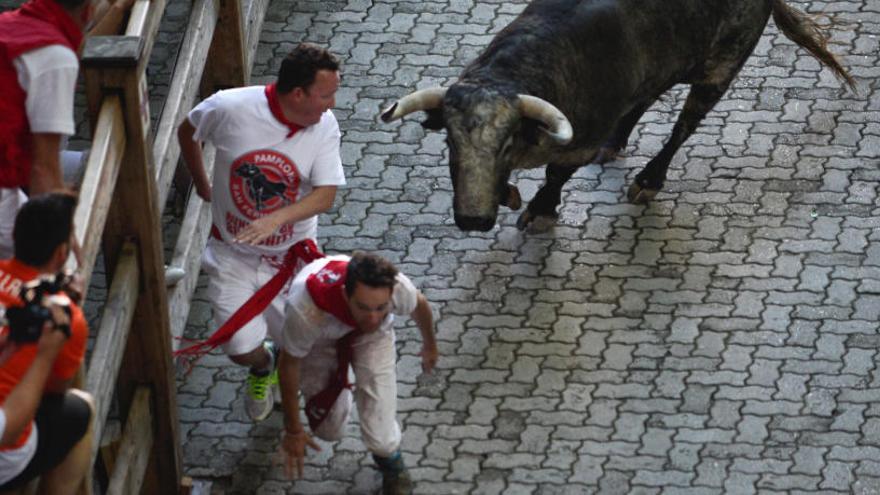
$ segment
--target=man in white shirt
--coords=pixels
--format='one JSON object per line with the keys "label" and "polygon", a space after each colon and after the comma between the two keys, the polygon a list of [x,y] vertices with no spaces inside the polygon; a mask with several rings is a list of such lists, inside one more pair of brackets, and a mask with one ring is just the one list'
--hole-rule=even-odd
{"label": "man in white shirt", "polygon": [[[340,130],[331,109],[335,104],[335,94],[339,86],[339,61],[328,51],[315,45],[303,43],[295,48],[282,63],[276,83],[220,91],[197,105],[177,130],[182,152],[192,176],[195,190],[201,198],[212,203],[213,222],[212,235],[203,258],[203,269],[210,277],[208,292],[218,327],[280,270],[286,252],[295,244],[317,237],[317,215],[333,206],[337,187],[346,184],[340,154]],[[274,372],[276,352],[271,342],[264,342],[267,332],[274,335],[283,322],[283,296],[279,295],[262,313],[238,330],[223,348],[233,362],[250,368],[245,404],[248,414],[256,421],[264,419],[271,413],[274,401],[271,386],[278,381]],[[201,150],[202,142],[211,142],[217,150],[212,180],[206,173]]]}
{"label": "man in white shirt", "polygon": [[[383,495],[409,494],[413,488],[400,453],[401,431],[396,419],[397,396],[395,338],[393,329],[394,317],[409,315],[419,328],[422,340],[422,368],[425,373],[432,371],[438,359],[431,306],[423,294],[387,260],[372,254],[356,252],[351,256],[330,256],[311,262],[296,275],[287,297],[279,373],[285,425],[282,441],[282,449],[288,474],[302,474],[306,446],[321,450],[300,422],[299,393],[301,389],[306,400],[306,413],[312,434],[326,440],[337,440],[342,437],[352,404],[352,395],[358,409],[362,438],[383,476]],[[348,382],[350,364],[356,380],[353,395]]]}

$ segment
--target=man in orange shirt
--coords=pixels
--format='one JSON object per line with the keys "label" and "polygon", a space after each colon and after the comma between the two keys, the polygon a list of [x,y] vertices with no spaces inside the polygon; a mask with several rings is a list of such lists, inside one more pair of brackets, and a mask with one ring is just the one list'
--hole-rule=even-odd
{"label": "man in orange shirt", "polygon": [[[18,488],[40,475],[42,493],[63,494],[74,493],[88,467],[91,442],[91,424],[94,409],[91,398],[87,393],[69,387],[84,358],[88,333],[87,325],[81,310],[72,302],[70,318],[70,336],[54,360],[35,419],[18,438],[0,446],[0,491]],[[72,244],[72,222],[77,199],[69,193],[50,193],[34,197],[22,207],[16,218],[13,232],[15,258],[0,261],[0,303],[7,308],[22,304],[17,295],[22,285],[41,276],[55,274],[64,266]],[[11,356],[0,365],[0,403],[4,403],[13,389],[22,379],[38,355],[37,343],[19,343]]]}

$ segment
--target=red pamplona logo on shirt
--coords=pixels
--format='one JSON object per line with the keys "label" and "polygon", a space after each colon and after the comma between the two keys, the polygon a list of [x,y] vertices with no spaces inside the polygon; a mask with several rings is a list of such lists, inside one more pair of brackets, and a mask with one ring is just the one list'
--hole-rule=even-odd
{"label": "red pamplona logo on shirt", "polygon": [[296,202],[300,183],[300,175],[294,163],[287,156],[272,150],[257,150],[243,155],[234,161],[230,170],[230,190],[232,199],[239,212],[245,217],[252,220],[263,216]]}

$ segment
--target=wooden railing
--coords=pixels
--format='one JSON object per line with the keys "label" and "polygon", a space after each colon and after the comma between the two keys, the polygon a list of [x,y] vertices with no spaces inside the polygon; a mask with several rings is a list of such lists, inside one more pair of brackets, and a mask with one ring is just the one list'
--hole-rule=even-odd
{"label": "wooden railing", "polygon": [[[165,0],[136,0],[124,35],[88,38],[81,56],[93,139],[75,216],[76,234],[82,248],[80,268],[87,287],[99,252],[103,254],[106,276],[111,282],[85,376],[85,389],[94,395],[97,406],[91,462],[94,466],[105,432],[111,403],[116,400],[121,427],[113,430],[119,436],[114,455],[102,460],[109,477],[106,494],[173,494],[181,491],[182,466],[178,428],[174,365],[171,355],[184,328],[199,270],[199,257],[205,245],[210,225],[210,208],[194,194],[190,196],[170,266],[183,267],[187,275],[172,288],[165,288],[161,216],[180,156],[175,130],[193,105],[200,89],[203,97],[221,88],[246,85],[268,0],[219,0],[195,0],[166,100],[153,137],[147,90],[146,69],[165,5]],[[205,167],[213,168],[213,152],[206,150]],[[92,493],[92,480],[87,479],[81,492]]]}

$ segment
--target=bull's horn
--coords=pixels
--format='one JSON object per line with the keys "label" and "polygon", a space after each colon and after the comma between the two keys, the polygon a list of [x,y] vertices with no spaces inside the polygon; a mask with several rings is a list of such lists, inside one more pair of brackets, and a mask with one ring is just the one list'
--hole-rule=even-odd
{"label": "bull's horn", "polygon": [[381,119],[385,122],[393,121],[413,112],[433,109],[441,107],[443,99],[447,89],[438,87],[419,90],[412,93],[400,99],[382,112]]}
{"label": "bull's horn", "polygon": [[519,109],[524,116],[540,121],[546,126],[546,131],[549,136],[560,145],[564,145],[569,143],[573,137],[573,130],[569,121],[561,111],[553,105],[543,99],[530,95],[518,94],[519,104]]}

